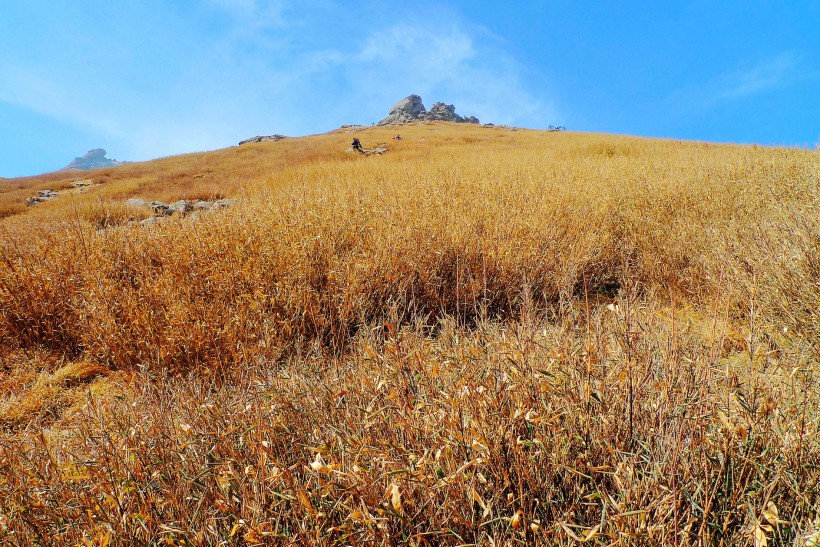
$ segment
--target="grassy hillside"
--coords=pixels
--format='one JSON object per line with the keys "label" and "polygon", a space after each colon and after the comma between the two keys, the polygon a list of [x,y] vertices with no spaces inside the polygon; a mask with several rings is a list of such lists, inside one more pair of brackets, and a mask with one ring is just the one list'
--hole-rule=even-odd
{"label": "grassy hillside", "polygon": [[[820,539],[820,389],[817,376],[820,357],[820,157],[816,152],[434,123],[401,128],[403,141],[391,141],[388,128],[367,128],[183,156],[83,173],[92,185],[74,189],[77,174],[58,174],[0,185],[0,328],[3,440],[0,446],[0,538],[31,545],[54,536],[61,542],[208,544],[305,543],[504,543],[741,544],[809,544]],[[130,197],[153,201],[238,199],[230,208],[172,216],[148,226],[137,223],[152,211],[124,203]],[[384,156],[360,156],[346,150],[355,134],[367,148],[386,143]],[[27,195],[44,188],[63,191],[56,199],[30,207],[21,205]]]}

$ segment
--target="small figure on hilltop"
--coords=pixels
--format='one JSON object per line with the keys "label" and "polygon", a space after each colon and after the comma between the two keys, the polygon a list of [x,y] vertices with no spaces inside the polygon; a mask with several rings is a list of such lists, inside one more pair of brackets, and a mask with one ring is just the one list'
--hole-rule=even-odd
{"label": "small figure on hilltop", "polygon": [[352,144],[352,148],[356,151],[360,152],[362,154],[363,150],[360,140],[357,138],[353,138]]}
{"label": "small figure on hilltop", "polygon": [[396,133],[392,138],[394,140],[400,140],[402,139],[400,135],[400,134]]}

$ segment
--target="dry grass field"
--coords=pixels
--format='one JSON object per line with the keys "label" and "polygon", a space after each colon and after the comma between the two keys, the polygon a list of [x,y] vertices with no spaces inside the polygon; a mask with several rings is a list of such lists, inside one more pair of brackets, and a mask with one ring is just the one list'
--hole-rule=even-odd
{"label": "dry grass field", "polygon": [[[364,128],[125,165],[111,169],[0,181],[0,541],[10,545],[517,545],[820,545],[820,153],[811,151],[434,123],[401,127],[402,141],[390,141],[391,128]],[[124,203],[129,197],[163,201],[235,198],[233,206],[140,225],[151,211]],[[346,150],[355,134],[367,148],[386,144],[385,155],[361,156]],[[45,187],[62,193],[48,202],[25,208],[24,198]],[[71,184],[80,177],[94,183],[79,190]]]}

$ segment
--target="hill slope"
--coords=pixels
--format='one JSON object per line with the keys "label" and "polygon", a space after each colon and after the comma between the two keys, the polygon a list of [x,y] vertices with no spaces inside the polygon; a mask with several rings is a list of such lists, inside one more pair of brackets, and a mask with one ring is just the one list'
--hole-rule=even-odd
{"label": "hill slope", "polygon": [[[42,185],[62,191],[58,197],[0,218],[0,344],[4,366],[0,410],[7,434],[0,446],[0,490],[6,505],[0,536],[23,544],[54,535],[68,544],[93,536],[119,542],[201,541],[334,543],[431,541],[439,543],[599,541],[745,543],[754,533],[785,543],[816,533],[820,406],[817,380],[820,294],[820,163],[816,152],[430,123],[402,127],[403,141],[391,141],[387,128],[356,128],[88,172],[89,186],[76,187],[68,174],[23,181],[24,188],[0,194],[5,207]],[[129,198],[160,202],[237,199],[233,206],[157,217],[151,207],[126,204]],[[384,155],[362,156],[347,149],[354,134],[368,148],[387,146]],[[37,502],[45,489],[56,503]]]}

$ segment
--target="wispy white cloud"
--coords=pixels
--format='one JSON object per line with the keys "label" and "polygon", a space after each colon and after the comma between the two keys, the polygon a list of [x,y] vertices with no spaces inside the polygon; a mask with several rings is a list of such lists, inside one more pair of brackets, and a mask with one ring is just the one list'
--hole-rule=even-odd
{"label": "wispy white cloud", "polygon": [[705,111],[717,106],[738,101],[788,85],[801,77],[798,58],[792,53],[786,52],[773,57],[762,59],[753,66],[740,68],[721,74],[704,83],[691,85],[677,90],[670,95],[665,102],[680,112]]}
{"label": "wispy white cloud", "polygon": [[62,121],[76,124],[112,137],[122,137],[126,133],[113,117],[107,116],[93,97],[67,82],[48,77],[34,69],[8,62],[1,62],[0,71],[4,76],[0,83],[0,101],[8,103]]}
{"label": "wispy white cloud", "polygon": [[432,29],[428,27],[416,26],[404,24],[377,30],[366,39],[357,60],[362,63],[396,63],[396,68],[419,70],[440,76],[453,71],[476,55],[472,38],[462,31],[454,28],[446,28]]}
{"label": "wispy white cloud", "polygon": [[284,0],[208,0],[207,4],[245,23],[254,23],[255,28],[275,26],[282,26],[286,24],[283,12],[286,6]]}
{"label": "wispy white cloud", "polygon": [[764,60],[750,69],[734,72],[719,79],[719,86],[723,90],[718,96],[719,99],[731,99],[745,97],[775,87],[787,81],[798,63],[791,53],[784,53],[772,59]]}
{"label": "wispy white cloud", "polygon": [[363,92],[382,107],[412,93],[419,93],[429,105],[436,100],[455,104],[460,114],[480,116],[485,121],[533,126],[546,125],[560,119],[555,106],[549,99],[535,97],[523,82],[524,69],[493,40],[491,36],[480,28],[462,24],[425,25],[419,24],[400,24],[381,29],[376,29],[364,40],[360,50],[349,61],[346,68],[352,80],[358,82]]}

